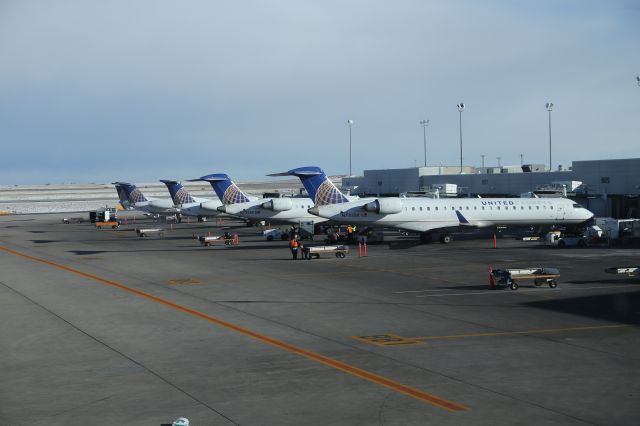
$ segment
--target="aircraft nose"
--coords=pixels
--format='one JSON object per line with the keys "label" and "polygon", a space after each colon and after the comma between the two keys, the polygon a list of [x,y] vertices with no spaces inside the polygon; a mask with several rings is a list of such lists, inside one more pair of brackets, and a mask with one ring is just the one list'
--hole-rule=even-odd
{"label": "aircraft nose", "polygon": [[319,215],[319,211],[318,207],[313,206],[315,207],[310,208],[306,211],[308,211],[308,213],[318,216],[316,215]]}

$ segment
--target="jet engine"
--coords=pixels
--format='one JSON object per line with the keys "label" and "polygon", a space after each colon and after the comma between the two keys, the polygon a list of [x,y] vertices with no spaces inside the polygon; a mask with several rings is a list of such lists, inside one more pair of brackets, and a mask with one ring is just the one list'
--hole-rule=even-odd
{"label": "jet engine", "polygon": [[206,201],[208,202],[203,202],[200,204],[200,208],[207,211],[211,211],[217,213],[218,213],[218,207],[220,206],[220,202],[218,201]]}
{"label": "jet engine", "polygon": [[293,207],[292,200],[289,198],[275,198],[262,204],[262,208],[271,210],[276,211],[284,211],[291,210]]}
{"label": "jet engine", "polygon": [[364,205],[364,210],[375,213],[384,215],[389,214],[394,214],[399,213],[403,210],[403,206],[402,201],[398,198],[380,198],[382,199],[377,199]]}

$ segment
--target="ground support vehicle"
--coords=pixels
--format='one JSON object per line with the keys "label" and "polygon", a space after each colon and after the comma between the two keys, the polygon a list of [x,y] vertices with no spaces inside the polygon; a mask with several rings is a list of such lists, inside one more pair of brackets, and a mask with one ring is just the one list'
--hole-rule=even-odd
{"label": "ground support vehicle", "polygon": [[120,223],[117,221],[106,221],[108,222],[100,221],[96,221],[95,223],[96,229],[108,228],[109,227],[113,229],[117,229],[119,227]]}
{"label": "ground support vehicle", "polygon": [[496,269],[490,271],[490,288],[495,288],[496,285],[500,285],[504,287],[508,287],[513,290],[517,290],[519,286],[517,281],[528,279],[534,279],[534,286],[540,286],[546,284],[551,288],[557,287],[557,280],[560,276],[560,271],[556,268],[547,268],[542,267],[538,268],[508,269]]}
{"label": "ground support vehicle", "polygon": [[613,267],[605,269],[606,274],[607,273],[618,274],[625,274],[630,277],[634,277],[638,275],[640,272],[640,266],[635,266],[637,267]]}
{"label": "ground support vehicle", "polygon": [[164,229],[162,228],[136,228],[135,231],[138,236],[142,238],[143,237],[153,235],[157,235],[161,237],[165,236],[164,235]]}
{"label": "ground support vehicle", "polygon": [[347,253],[349,252],[349,247],[344,245],[330,245],[328,246],[305,246],[303,249],[306,255],[306,259],[310,260],[313,258],[320,258],[320,254],[326,254],[333,253],[338,258],[345,258]]}
{"label": "ground support vehicle", "polygon": [[237,234],[232,235],[234,236],[229,235],[229,236],[224,235],[218,236],[202,236],[198,237],[199,240],[202,246],[208,247],[214,244],[219,243],[223,243],[228,246],[233,245],[237,245],[239,242]]}
{"label": "ground support vehicle", "polygon": [[595,218],[595,222],[603,231],[605,238],[615,244],[635,244],[640,243],[640,219],[617,219],[605,217],[603,218]]}
{"label": "ground support vehicle", "polygon": [[284,241],[289,240],[289,233],[285,232],[278,228],[273,228],[271,229],[267,229],[263,231],[263,236],[265,236],[268,241],[279,240],[277,239]]}
{"label": "ground support vehicle", "polygon": [[76,223],[80,223],[84,222],[85,219],[81,217],[72,217],[70,218],[63,218],[62,221],[65,224]]}

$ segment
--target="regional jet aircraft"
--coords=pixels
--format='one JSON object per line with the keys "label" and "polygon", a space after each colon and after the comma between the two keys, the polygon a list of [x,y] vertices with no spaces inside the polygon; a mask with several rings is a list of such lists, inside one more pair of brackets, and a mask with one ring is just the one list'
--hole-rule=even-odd
{"label": "regional jet aircraft", "polygon": [[217,210],[253,221],[268,221],[272,223],[301,224],[299,222],[312,222],[316,224],[327,220],[311,214],[307,211],[315,204],[307,197],[291,197],[258,199],[246,196],[226,174],[209,174],[193,181],[208,181],[224,205]]}
{"label": "regional jet aircraft", "polygon": [[174,205],[180,212],[182,214],[189,216],[196,216],[200,222],[205,217],[217,216],[221,213],[217,209],[223,204],[218,200],[214,200],[203,198],[193,197],[179,182],[172,180],[161,180],[167,187],[170,193]]}
{"label": "regional jet aircraft", "polygon": [[291,170],[285,174],[299,177],[315,204],[308,212],[338,222],[374,226],[392,227],[421,233],[422,242],[430,242],[436,234],[440,236],[440,242],[449,243],[452,239],[450,231],[467,227],[518,226],[547,225],[555,224],[574,225],[580,224],[592,218],[594,214],[572,200],[564,198],[458,198],[444,199],[387,197],[349,201],[346,196],[339,191],[320,168],[309,166]]}
{"label": "regional jet aircraft", "polygon": [[169,215],[179,213],[179,210],[175,208],[172,200],[167,198],[168,199],[147,198],[136,186],[130,183],[122,182],[115,182],[116,188],[118,192],[121,203],[125,208],[130,208],[152,214],[157,215]]}

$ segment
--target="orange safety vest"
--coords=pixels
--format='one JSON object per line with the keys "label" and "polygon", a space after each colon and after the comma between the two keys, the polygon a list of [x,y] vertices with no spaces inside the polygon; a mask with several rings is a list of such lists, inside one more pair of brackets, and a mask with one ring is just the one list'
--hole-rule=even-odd
{"label": "orange safety vest", "polygon": [[295,240],[291,240],[290,243],[290,247],[293,248],[298,248],[298,242]]}

